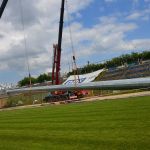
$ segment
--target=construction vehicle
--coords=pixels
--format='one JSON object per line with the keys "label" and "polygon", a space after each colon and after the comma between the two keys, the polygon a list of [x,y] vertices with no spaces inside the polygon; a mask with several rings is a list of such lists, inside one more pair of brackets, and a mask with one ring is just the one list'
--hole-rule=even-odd
{"label": "construction vehicle", "polygon": [[[53,85],[57,85],[61,84],[60,77],[60,68],[61,60],[62,38],[63,28],[64,16],[64,12],[65,0],[62,0],[61,4],[60,21],[59,26],[58,43],[53,45],[53,55],[52,78],[52,83]],[[80,95],[82,95],[80,91],[56,91],[52,92],[47,96],[43,99],[46,102],[52,102],[68,100],[74,100],[80,98],[78,97],[83,97]],[[75,57],[72,58],[74,58],[73,60],[75,61]]]}
{"label": "construction vehicle", "polygon": [[[60,77],[60,70],[61,58],[62,42],[63,25],[64,19],[64,14],[65,0],[62,0],[61,5],[60,17],[59,28],[58,39],[58,43],[53,45],[53,57],[52,72],[52,85],[57,85],[61,84]],[[54,91],[56,92],[52,92],[49,96],[45,97],[45,99],[49,99],[55,101],[64,100],[68,97],[67,96],[64,91]]]}
{"label": "construction vehicle", "polygon": [[52,102],[50,103],[54,102],[63,101],[70,102],[70,100],[78,100],[77,94],[76,96],[74,92],[72,92],[68,91],[60,94],[60,90],[58,94],[53,94],[51,93],[42,100],[45,102]]}

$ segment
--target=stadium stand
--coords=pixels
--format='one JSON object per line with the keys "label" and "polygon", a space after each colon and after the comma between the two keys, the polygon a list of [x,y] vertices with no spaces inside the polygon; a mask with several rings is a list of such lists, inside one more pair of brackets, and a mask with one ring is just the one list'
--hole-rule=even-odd
{"label": "stadium stand", "polygon": [[112,68],[105,70],[105,72],[96,79],[100,81],[112,80],[125,79],[138,78],[142,77],[146,77],[150,76],[150,60],[148,61],[143,62],[140,64],[130,64],[126,66],[117,68]]}

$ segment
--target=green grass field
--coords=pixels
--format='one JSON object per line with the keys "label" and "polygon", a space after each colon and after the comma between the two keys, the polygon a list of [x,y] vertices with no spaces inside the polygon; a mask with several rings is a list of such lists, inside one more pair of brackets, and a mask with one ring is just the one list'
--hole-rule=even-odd
{"label": "green grass field", "polygon": [[150,97],[139,97],[137,98],[132,98],[120,100],[112,100],[82,103],[78,104],[73,104],[47,107],[39,108],[18,110],[6,111],[0,112],[0,150],[150,150]]}

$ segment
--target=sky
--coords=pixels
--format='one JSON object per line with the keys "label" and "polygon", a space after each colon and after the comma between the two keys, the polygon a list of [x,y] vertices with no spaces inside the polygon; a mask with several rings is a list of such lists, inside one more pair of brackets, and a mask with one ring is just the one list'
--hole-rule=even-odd
{"label": "sky", "polygon": [[[91,63],[95,63],[110,59],[127,53],[136,52],[141,52],[146,50],[150,50],[150,0],[77,0],[67,0],[67,2],[69,13],[69,22],[71,30],[75,54],[77,61],[77,66],[80,67],[86,65],[88,61]],[[0,83],[15,83],[28,75],[28,71],[27,62],[29,62],[29,66],[32,76],[37,76],[40,74],[51,71],[52,66],[53,44],[57,44],[58,35],[59,19],[61,3],[61,0],[14,0],[9,0],[2,18],[0,21]],[[63,36],[62,47],[61,68],[61,72],[68,72],[71,67],[72,56],[73,54],[71,46],[68,23],[67,11],[67,6],[65,6],[65,12]],[[2,0],[0,0],[1,4]]]}

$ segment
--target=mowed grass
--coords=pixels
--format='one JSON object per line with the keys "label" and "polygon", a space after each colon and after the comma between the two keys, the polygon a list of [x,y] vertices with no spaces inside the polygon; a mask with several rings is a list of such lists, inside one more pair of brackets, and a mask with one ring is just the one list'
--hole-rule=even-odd
{"label": "mowed grass", "polygon": [[85,103],[64,105],[30,109],[18,110],[6,111],[0,112],[0,150],[150,150],[150,97],[140,97],[136,98],[131,98],[119,100],[113,100],[90,102]]}

